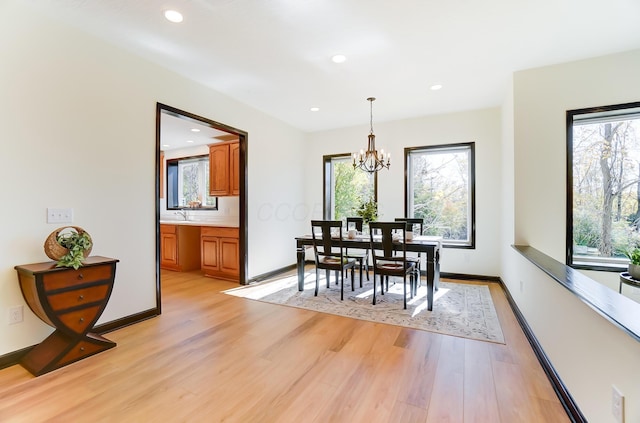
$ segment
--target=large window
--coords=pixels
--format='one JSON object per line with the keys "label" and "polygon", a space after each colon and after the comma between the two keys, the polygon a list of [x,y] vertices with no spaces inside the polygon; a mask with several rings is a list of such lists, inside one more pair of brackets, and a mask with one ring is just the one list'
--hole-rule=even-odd
{"label": "large window", "polygon": [[474,143],[444,145],[409,148],[405,148],[406,176],[406,209],[407,217],[423,218],[425,235],[442,236],[444,246],[467,248],[475,248],[475,186]]}
{"label": "large window", "polygon": [[628,261],[623,253],[640,242],[639,224],[640,218],[640,102],[620,105],[568,111],[567,116],[567,264],[579,268],[619,271],[626,267]]}
{"label": "large window", "polygon": [[338,155],[323,156],[324,168],[324,219],[341,220],[346,221],[346,217],[357,216],[356,211],[359,207],[361,203],[366,202],[372,199],[377,201],[376,180],[375,175],[358,169],[354,169],[352,163],[352,156],[349,154],[342,154]]}
{"label": "large window", "polygon": [[196,208],[217,209],[217,197],[213,196],[209,196],[209,155],[199,156],[167,160],[167,210],[187,208]]}

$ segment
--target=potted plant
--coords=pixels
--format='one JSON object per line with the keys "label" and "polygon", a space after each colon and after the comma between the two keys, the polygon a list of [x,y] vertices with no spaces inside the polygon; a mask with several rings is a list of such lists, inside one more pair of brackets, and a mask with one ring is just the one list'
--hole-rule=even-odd
{"label": "potted plant", "polygon": [[631,261],[629,262],[628,271],[632,278],[635,279],[640,280],[640,248],[637,246],[624,252],[629,259]]}
{"label": "potted plant", "polygon": [[356,213],[358,216],[363,218],[363,223],[366,224],[377,220],[378,216],[378,212],[377,203],[371,197],[368,201],[362,202],[356,211]]}
{"label": "potted plant", "polygon": [[[92,240],[89,234],[81,228],[77,227],[62,227],[51,233],[45,242],[45,252],[49,258],[57,261],[56,267],[72,267],[77,270],[91,251],[93,245]],[[65,231],[67,229],[71,230]]]}

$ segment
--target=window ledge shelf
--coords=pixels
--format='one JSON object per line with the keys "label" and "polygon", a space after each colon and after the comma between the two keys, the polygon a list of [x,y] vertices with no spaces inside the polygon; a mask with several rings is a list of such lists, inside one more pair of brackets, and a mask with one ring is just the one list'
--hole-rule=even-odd
{"label": "window ledge shelf", "polygon": [[523,245],[513,245],[514,249],[549,276],[574,294],[582,301],[610,322],[627,333],[637,341],[640,341],[640,322],[637,318],[640,305],[632,300],[595,281],[574,269],[550,257],[531,246]]}

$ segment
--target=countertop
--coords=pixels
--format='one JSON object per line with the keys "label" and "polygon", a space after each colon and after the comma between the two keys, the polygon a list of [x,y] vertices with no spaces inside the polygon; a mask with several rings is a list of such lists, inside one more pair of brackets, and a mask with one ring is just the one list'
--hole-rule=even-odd
{"label": "countertop", "polygon": [[160,224],[182,225],[195,226],[223,227],[239,227],[239,222],[236,220],[190,220],[186,221],[182,220],[160,220]]}

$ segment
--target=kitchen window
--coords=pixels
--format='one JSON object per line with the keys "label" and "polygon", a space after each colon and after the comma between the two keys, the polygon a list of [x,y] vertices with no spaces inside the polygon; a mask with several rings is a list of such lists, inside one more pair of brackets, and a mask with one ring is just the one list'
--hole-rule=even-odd
{"label": "kitchen window", "polygon": [[217,197],[213,196],[209,196],[209,155],[197,156],[166,160],[167,200],[167,210],[173,210],[187,208],[217,210]]}

